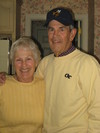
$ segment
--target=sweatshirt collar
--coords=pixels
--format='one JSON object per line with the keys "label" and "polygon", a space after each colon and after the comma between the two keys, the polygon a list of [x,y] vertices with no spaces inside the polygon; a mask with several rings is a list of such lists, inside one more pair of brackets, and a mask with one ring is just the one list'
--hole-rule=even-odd
{"label": "sweatshirt collar", "polygon": [[59,55],[58,57],[66,56],[67,55],[74,51],[76,49],[74,45],[72,45],[71,48],[64,52]]}

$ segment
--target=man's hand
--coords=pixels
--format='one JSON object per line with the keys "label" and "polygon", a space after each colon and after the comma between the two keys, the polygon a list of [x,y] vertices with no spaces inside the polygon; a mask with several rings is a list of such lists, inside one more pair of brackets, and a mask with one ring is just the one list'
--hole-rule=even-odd
{"label": "man's hand", "polygon": [[5,83],[6,77],[6,73],[4,72],[0,72],[0,85],[3,85]]}

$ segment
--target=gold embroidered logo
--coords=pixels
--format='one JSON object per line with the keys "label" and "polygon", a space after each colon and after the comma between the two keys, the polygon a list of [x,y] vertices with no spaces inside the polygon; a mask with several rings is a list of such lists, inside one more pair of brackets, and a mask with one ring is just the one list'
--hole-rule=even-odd
{"label": "gold embroidered logo", "polygon": [[53,11],[53,15],[56,17],[60,15],[61,10],[58,10],[54,12]]}

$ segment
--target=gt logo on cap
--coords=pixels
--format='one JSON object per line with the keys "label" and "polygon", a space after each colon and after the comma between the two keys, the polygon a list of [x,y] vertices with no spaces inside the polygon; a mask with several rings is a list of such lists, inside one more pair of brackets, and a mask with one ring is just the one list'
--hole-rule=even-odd
{"label": "gt logo on cap", "polygon": [[53,15],[56,17],[60,15],[61,10],[58,10],[54,12],[53,11]]}

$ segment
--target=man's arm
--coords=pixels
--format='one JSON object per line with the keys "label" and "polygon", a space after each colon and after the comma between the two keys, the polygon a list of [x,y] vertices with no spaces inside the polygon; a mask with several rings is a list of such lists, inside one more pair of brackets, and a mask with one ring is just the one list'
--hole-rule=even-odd
{"label": "man's arm", "polygon": [[97,72],[96,74],[96,70],[94,76],[96,78],[93,79],[91,85],[92,83],[92,87],[90,101],[91,101],[88,109],[89,119],[89,124],[88,133],[99,133],[100,131],[100,68]]}
{"label": "man's arm", "polygon": [[87,70],[88,70],[86,74],[85,73],[86,80],[84,77],[84,72],[82,76],[82,82],[83,80],[82,84],[83,88],[82,89],[84,96],[86,99],[88,107],[87,109],[88,117],[88,133],[99,133],[100,131],[100,65],[94,60],[95,61],[91,60],[88,60]]}

